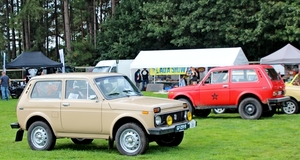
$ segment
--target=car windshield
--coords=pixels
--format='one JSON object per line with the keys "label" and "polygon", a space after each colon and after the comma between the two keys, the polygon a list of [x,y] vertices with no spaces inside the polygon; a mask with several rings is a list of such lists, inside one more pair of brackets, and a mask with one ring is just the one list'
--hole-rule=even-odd
{"label": "car windshield", "polygon": [[111,67],[109,66],[103,66],[99,67],[95,67],[92,71],[93,72],[109,72],[109,71]]}
{"label": "car windshield", "polygon": [[127,97],[134,96],[142,96],[142,94],[136,86],[125,76],[113,76],[109,77],[106,77],[96,78],[95,81],[97,85],[98,88],[104,96],[105,98],[110,99],[114,99]]}

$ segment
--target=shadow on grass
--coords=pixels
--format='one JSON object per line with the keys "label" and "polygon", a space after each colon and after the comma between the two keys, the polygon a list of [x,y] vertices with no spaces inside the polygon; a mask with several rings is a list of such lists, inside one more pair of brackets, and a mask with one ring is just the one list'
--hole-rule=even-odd
{"label": "shadow on grass", "polygon": [[[108,141],[100,142],[97,140],[95,141],[94,141],[90,144],[83,145],[75,144],[71,142],[69,143],[67,142],[56,144],[53,150],[58,151],[65,151],[67,150],[89,152],[98,152],[109,153],[120,154],[117,149],[115,142],[113,148],[108,149],[108,145],[109,144],[103,143]],[[164,152],[168,152],[174,150],[179,150],[181,149],[180,145],[175,147],[163,147],[156,144],[156,142],[150,142],[149,145],[148,149],[146,152],[146,154],[152,153],[156,154]]]}

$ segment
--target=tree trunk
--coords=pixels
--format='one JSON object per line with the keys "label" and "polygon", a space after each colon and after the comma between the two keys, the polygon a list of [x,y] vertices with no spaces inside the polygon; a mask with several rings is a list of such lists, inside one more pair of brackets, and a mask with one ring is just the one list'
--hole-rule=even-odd
{"label": "tree trunk", "polygon": [[[12,27],[12,48],[11,59],[17,58],[16,57],[16,47],[17,49],[16,44],[16,36],[15,29],[16,28]],[[14,12],[14,8],[13,5],[14,7],[14,2],[13,1],[15,0],[11,0],[11,14],[12,16]]]}
{"label": "tree trunk", "polygon": [[9,0],[6,0],[6,35],[7,39],[6,42],[5,47],[7,51],[7,59],[8,59],[11,60],[9,59],[13,56],[11,56],[10,43],[10,36],[11,38],[10,33],[9,23],[10,11]]}
{"label": "tree trunk", "polygon": [[115,4],[116,4],[115,0],[111,0],[112,13],[112,17],[114,15],[115,11]]}
{"label": "tree trunk", "polygon": [[68,0],[64,0],[63,2],[64,10],[64,20],[65,36],[65,42],[67,51],[67,55],[69,55],[71,51],[71,42],[70,27],[70,22],[68,10]]}
{"label": "tree trunk", "polygon": [[58,8],[57,4],[57,0],[55,0],[55,12],[54,10],[55,18],[55,51],[57,59],[59,59],[60,55],[59,57],[59,45],[58,40],[59,42],[58,38],[59,36],[58,25],[58,21],[57,6]]}

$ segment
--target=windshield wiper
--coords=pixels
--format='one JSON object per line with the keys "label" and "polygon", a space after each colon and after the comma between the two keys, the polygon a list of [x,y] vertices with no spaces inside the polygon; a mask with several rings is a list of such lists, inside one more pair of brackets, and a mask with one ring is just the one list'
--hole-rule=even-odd
{"label": "windshield wiper", "polygon": [[117,92],[112,93],[108,94],[108,96],[117,95],[121,94]]}
{"label": "windshield wiper", "polygon": [[123,92],[127,93],[130,92],[134,92],[131,90],[123,90]]}

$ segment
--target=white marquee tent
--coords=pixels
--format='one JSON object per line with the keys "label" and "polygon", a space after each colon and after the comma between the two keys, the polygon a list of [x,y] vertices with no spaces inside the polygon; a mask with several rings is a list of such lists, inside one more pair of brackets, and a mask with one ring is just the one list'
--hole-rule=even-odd
{"label": "white marquee tent", "polygon": [[221,48],[199,49],[191,49],[169,50],[162,50],[144,51],[140,51],[140,52],[131,64],[130,69],[152,68],[175,67],[208,67],[223,66],[238,65],[249,64],[249,62],[243,51],[241,47],[237,47],[233,48]]}

